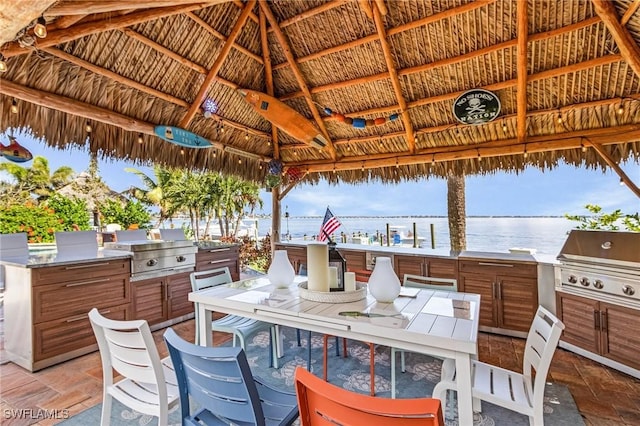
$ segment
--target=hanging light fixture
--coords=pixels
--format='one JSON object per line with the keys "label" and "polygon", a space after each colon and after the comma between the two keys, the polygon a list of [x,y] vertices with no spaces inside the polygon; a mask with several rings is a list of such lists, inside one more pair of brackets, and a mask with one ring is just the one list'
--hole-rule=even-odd
{"label": "hanging light fixture", "polygon": [[617,114],[620,115],[622,115],[624,113],[624,109],[622,103],[623,102],[621,102],[617,110]]}
{"label": "hanging light fixture", "polygon": [[41,38],[45,38],[47,35],[46,23],[45,19],[42,16],[37,19],[36,25],[34,27],[34,33],[37,37]]}
{"label": "hanging light fixture", "polygon": [[563,113],[559,112],[557,119],[558,124],[562,124],[563,123],[563,119],[562,114]]}
{"label": "hanging light fixture", "polygon": [[504,122],[504,118],[503,120],[502,129],[504,133],[506,133],[508,129],[505,120]]}
{"label": "hanging light fixture", "polygon": [[5,60],[5,58],[0,52],[0,73],[3,73],[7,71],[8,69],[7,64]]}
{"label": "hanging light fixture", "polygon": [[139,133],[138,138],[137,140],[139,144],[142,144],[143,142],[143,137],[142,133]]}
{"label": "hanging light fixture", "polygon": [[529,153],[528,155],[526,144],[525,143],[524,149],[523,156],[525,159],[528,158]]}
{"label": "hanging light fixture", "polygon": [[621,177],[619,182],[620,186],[624,186],[625,184],[625,183],[622,177]]}
{"label": "hanging light fixture", "polygon": [[183,155],[185,154],[184,148],[183,150],[181,147],[180,152],[180,154]]}
{"label": "hanging light fixture", "polygon": [[11,113],[17,114],[18,112],[18,110],[17,101],[14,99],[13,98],[11,107],[10,109]]}
{"label": "hanging light fixture", "polygon": [[92,127],[89,121],[87,121],[85,125],[85,130],[87,133],[91,133],[92,131]]}
{"label": "hanging light fixture", "polygon": [[245,140],[249,141],[247,140],[249,140],[249,136],[248,129],[245,135]]}

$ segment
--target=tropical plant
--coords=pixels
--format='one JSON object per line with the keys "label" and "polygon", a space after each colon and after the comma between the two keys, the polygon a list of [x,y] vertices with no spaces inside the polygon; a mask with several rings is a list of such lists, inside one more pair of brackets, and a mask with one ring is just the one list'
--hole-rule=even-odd
{"label": "tropical plant", "polygon": [[146,229],[150,228],[151,220],[151,214],[144,206],[141,202],[133,200],[129,200],[125,203],[115,200],[109,199],[99,205],[100,210],[102,217],[102,223],[113,223],[121,225],[124,230],[134,225],[141,229]]}
{"label": "tropical plant", "polygon": [[68,166],[62,166],[51,173],[48,160],[44,157],[40,156],[36,156],[33,160],[31,167],[26,167],[10,162],[0,163],[0,170],[8,173],[12,177],[14,182],[8,185],[3,185],[3,205],[20,204],[31,198],[35,198],[39,201],[44,201],[56,192],[55,191],[69,183],[73,176],[74,172],[72,168]]}
{"label": "tropical plant", "polygon": [[603,213],[600,206],[591,204],[587,204],[585,207],[592,215],[573,215],[565,214],[565,217],[570,220],[579,222],[576,229],[591,230],[610,230],[615,231],[619,230],[621,225],[628,231],[640,232],[640,216],[638,212],[634,214],[623,214],[620,209],[615,210],[611,213]]}
{"label": "tropical plant", "polygon": [[64,231],[79,230],[90,230],[90,219],[89,212],[86,201],[75,197],[66,197],[59,194],[55,194],[47,200],[46,205],[55,212],[56,216],[60,219]]}
{"label": "tropical plant", "polygon": [[130,195],[146,205],[158,207],[159,218],[156,227],[162,227],[164,222],[172,217],[179,209],[174,205],[170,198],[166,197],[166,192],[173,181],[180,180],[183,172],[178,170],[172,170],[163,168],[159,166],[154,166],[154,172],[155,178],[147,175],[143,172],[134,168],[126,168],[125,171],[135,174],[140,177],[145,188],[142,188],[133,186],[126,192]]}

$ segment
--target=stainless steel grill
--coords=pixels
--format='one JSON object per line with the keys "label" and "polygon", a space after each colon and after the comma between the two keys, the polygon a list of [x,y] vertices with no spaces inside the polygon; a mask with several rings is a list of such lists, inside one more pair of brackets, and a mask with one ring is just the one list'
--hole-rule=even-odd
{"label": "stainless steel grill", "polygon": [[558,256],[560,263],[559,281],[555,286],[563,291],[595,298],[635,308],[640,308],[640,233],[628,232],[572,230]]}
{"label": "stainless steel grill", "polygon": [[193,270],[195,263],[197,248],[192,241],[166,241],[142,240],[140,241],[112,242],[104,244],[105,249],[127,251],[132,253],[131,268],[131,281],[155,277]]}

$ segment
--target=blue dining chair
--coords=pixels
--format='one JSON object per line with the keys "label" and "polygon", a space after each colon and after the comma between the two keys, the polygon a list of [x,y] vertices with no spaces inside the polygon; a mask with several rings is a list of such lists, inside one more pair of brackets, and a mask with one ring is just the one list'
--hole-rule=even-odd
{"label": "blue dining chair", "polygon": [[[244,350],[238,347],[204,347],[193,344],[179,337],[171,327],[165,331],[164,336],[175,371],[179,390],[183,425],[199,426],[205,424],[210,426],[236,424],[243,425],[284,425],[291,425],[298,417],[298,410],[296,394],[275,389],[266,384],[259,378],[252,375]],[[190,397],[198,408],[191,414]]]}

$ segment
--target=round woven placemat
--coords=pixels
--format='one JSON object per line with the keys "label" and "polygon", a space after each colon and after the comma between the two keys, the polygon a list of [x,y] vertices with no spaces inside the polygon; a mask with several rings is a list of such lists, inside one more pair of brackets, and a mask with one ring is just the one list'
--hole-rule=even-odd
{"label": "round woven placemat", "polygon": [[347,303],[356,301],[366,298],[367,290],[366,284],[362,283],[356,283],[356,291],[317,292],[319,291],[308,290],[308,281],[304,281],[299,284],[299,296],[304,299],[324,303]]}

